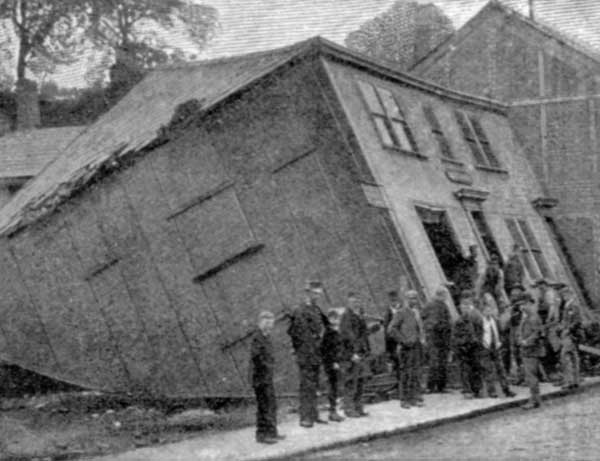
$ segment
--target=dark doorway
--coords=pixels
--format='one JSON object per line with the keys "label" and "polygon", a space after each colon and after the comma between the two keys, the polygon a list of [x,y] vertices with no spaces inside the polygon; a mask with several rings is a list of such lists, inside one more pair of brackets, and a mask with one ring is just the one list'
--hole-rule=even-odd
{"label": "dark doorway", "polygon": [[417,207],[417,211],[420,217],[426,232],[447,280],[454,281],[455,272],[458,265],[458,262],[462,260],[462,254],[456,242],[454,234],[451,228],[445,211],[441,210],[437,210],[421,207]]}

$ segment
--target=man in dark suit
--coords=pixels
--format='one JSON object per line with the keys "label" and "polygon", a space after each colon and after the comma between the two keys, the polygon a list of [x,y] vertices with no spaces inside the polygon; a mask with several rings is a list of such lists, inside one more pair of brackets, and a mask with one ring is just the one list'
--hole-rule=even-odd
{"label": "man in dark suit", "polygon": [[302,427],[310,428],[315,423],[327,424],[325,420],[320,419],[317,406],[317,391],[319,383],[319,371],[321,363],[321,343],[325,330],[327,320],[318,304],[319,298],[323,292],[321,283],[313,280],[308,282],[306,288],[306,300],[292,313],[288,333],[292,342],[299,370],[299,403],[300,423]]}
{"label": "man in dark suit", "polygon": [[406,294],[407,304],[398,311],[388,327],[388,334],[394,338],[399,345],[400,369],[401,369],[400,398],[402,408],[410,408],[410,406],[423,406],[421,395],[420,375],[422,363],[422,349],[425,344],[425,332],[419,306],[418,293],[410,289]]}
{"label": "man in dark suit", "polygon": [[350,292],[347,299],[347,306],[342,315],[340,324],[342,371],[344,382],[344,390],[343,405],[346,416],[351,418],[369,415],[364,410],[362,400],[364,381],[364,369],[370,350],[367,325],[364,319],[360,314],[360,299],[356,293]]}
{"label": "man in dark suit", "polygon": [[462,391],[466,398],[481,397],[482,380],[483,370],[481,361],[483,330],[483,320],[481,314],[474,306],[474,293],[470,290],[465,290],[460,297],[459,311],[460,315],[454,326],[452,341],[455,355],[459,363],[462,387]]}
{"label": "man in dark suit", "polygon": [[444,287],[440,287],[435,292],[434,299],[424,307],[422,316],[427,340],[427,347],[429,362],[429,373],[427,386],[428,392],[444,392],[447,380],[447,365],[450,348],[451,332],[451,319],[448,307],[446,303],[447,295],[447,291]]}
{"label": "man in dark suit", "polygon": [[580,364],[578,352],[578,345],[583,335],[582,318],[580,311],[580,307],[577,302],[571,287],[566,286],[561,290],[561,294],[565,300],[560,325],[560,333],[561,351],[560,355],[563,375],[563,388],[568,389],[573,389],[578,387],[580,383]]}
{"label": "man in dark suit", "polygon": [[385,345],[386,352],[389,361],[392,365],[392,369],[398,381],[400,380],[399,369],[399,360],[397,350],[398,345],[395,339],[390,336],[387,332],[387,330],[394,316],[400,309],[402,304],[397,290],[392,290],[388,292],[388,305],[385,312],[383,321]]}
{"label": "man in dark suit", "polygon": [[337,413],[337,404],[338,390],[341,372],[340,366],[342,355],[342,341],[340,331],[340,327],[341,315],[338,309],[332,307],[327,313],[328,323],[321,345],[321,354],[323,363],[323,367],[328,380],[329,421],[340,422],[344,419]]}
{"label": "man in dark suit", "polygon": [[286,437],[278,434],[276,417],[277,407],[273,380],[274,368],[274,360],[273,347],[270,337],[274,324],[274,315],[268,311],[264,311],[259,314],[258,329],[252,338],[250,356],[250,373],[251,383],[255,393],[257,405],[256,420],[256,440],[260,443],[272,444]]}
{"label": "man in dark suit", "polygon": [[539,407],[541,403],[539,385],[540,360],[545,354],[543,338],[543,324],[537,312],[532,295],[524,294],[518,302],[520,304],[523,315],[518,331],[517,337],[521,350],[521,354],[523,362],[525,375],[525,379],[530,389],[530,401],[522,408],[527,410]]}

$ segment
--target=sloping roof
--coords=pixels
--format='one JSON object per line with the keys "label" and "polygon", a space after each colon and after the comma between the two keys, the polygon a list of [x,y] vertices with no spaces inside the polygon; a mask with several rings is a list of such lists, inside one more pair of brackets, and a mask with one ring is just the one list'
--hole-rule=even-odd
{"label": "sloping roof", "polygon": [[84,127],[80,126],[67,126],[12,132],[0,137],[0,179],[15,178],[27,178],[37,175],[48,163],[56,158],[67,146],[77,136],[83,131]]}
{"label": "sloping roof", "polygon": [[499,102],[450,90],[397,71],[389,67],[388,63],[382,64],[318,37],[288,47],[236,57],[218,59],[155,70],[131,90],[119,103],[90,126],[35,178],[31,181],[6,204],[0,215],[0,235],[6,235],[50,212],[73,192],[87,183],[103,165],[132,152],[138,151],[157,139],[161,128],[168,125],[178,105],[194,99],[199,101],[197,111],[206,111],[219,102],[293,59],[307,55],[311,52],[334,55],[339,59],[399,80],[418,89],[502,113],[506,107]]}
{"label": "sloping roof", "polygon": [[468,35],[479,27],[491,14],[500,13],[504,15],[506,19],[513,18],[541,33],[546,36],[564,44],[570,47],[573,51],[594,62],[594,64],[600,65],[600,53],[592,47],[541,21],[539,19],[533,20],[497,0],[490,0],[483,8],[460,29],[447,40],[443,42],[427,56],[413,66],[412,70],[420,72],[427,69],[428,67],[436,62],[449,52]]}

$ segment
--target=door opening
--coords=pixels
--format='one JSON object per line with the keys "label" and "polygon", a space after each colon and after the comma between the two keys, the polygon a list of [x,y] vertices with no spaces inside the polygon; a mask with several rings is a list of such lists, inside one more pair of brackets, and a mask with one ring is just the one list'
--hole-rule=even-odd
{"label": "door opening", "polygon": [[417,211],[436,255],[442,269],[448,281],[454,282],[457,275],[456,270],[459,266],[458,262],[462,260],[462,255],[459,247],[456,241],[454,233],[450,226],[446,212],[442,210],[437,210],[421,207],[417,207]]}

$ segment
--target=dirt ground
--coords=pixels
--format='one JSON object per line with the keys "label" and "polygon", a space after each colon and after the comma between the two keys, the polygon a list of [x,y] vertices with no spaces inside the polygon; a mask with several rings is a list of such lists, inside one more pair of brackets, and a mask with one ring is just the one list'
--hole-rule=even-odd
{"label": "dirt ground", "polygon": [[[156,407],[147,404],[139,405],[104,398],[101,394],[90,392],[67,392],[35,397],[29,397],[5,400],[0,407],[0,460],[37,460],[42,461],[75,459],[84,455],[94,455],[116,453],[144,446],[168,443],[199,436],[212,431],[230,430],[254,424],[255,406],[248,402],[212,402],[209,406],[171,409]],[[293,416],[293,403],[285,400],[279,403],[279,417],[282,421]]]}

